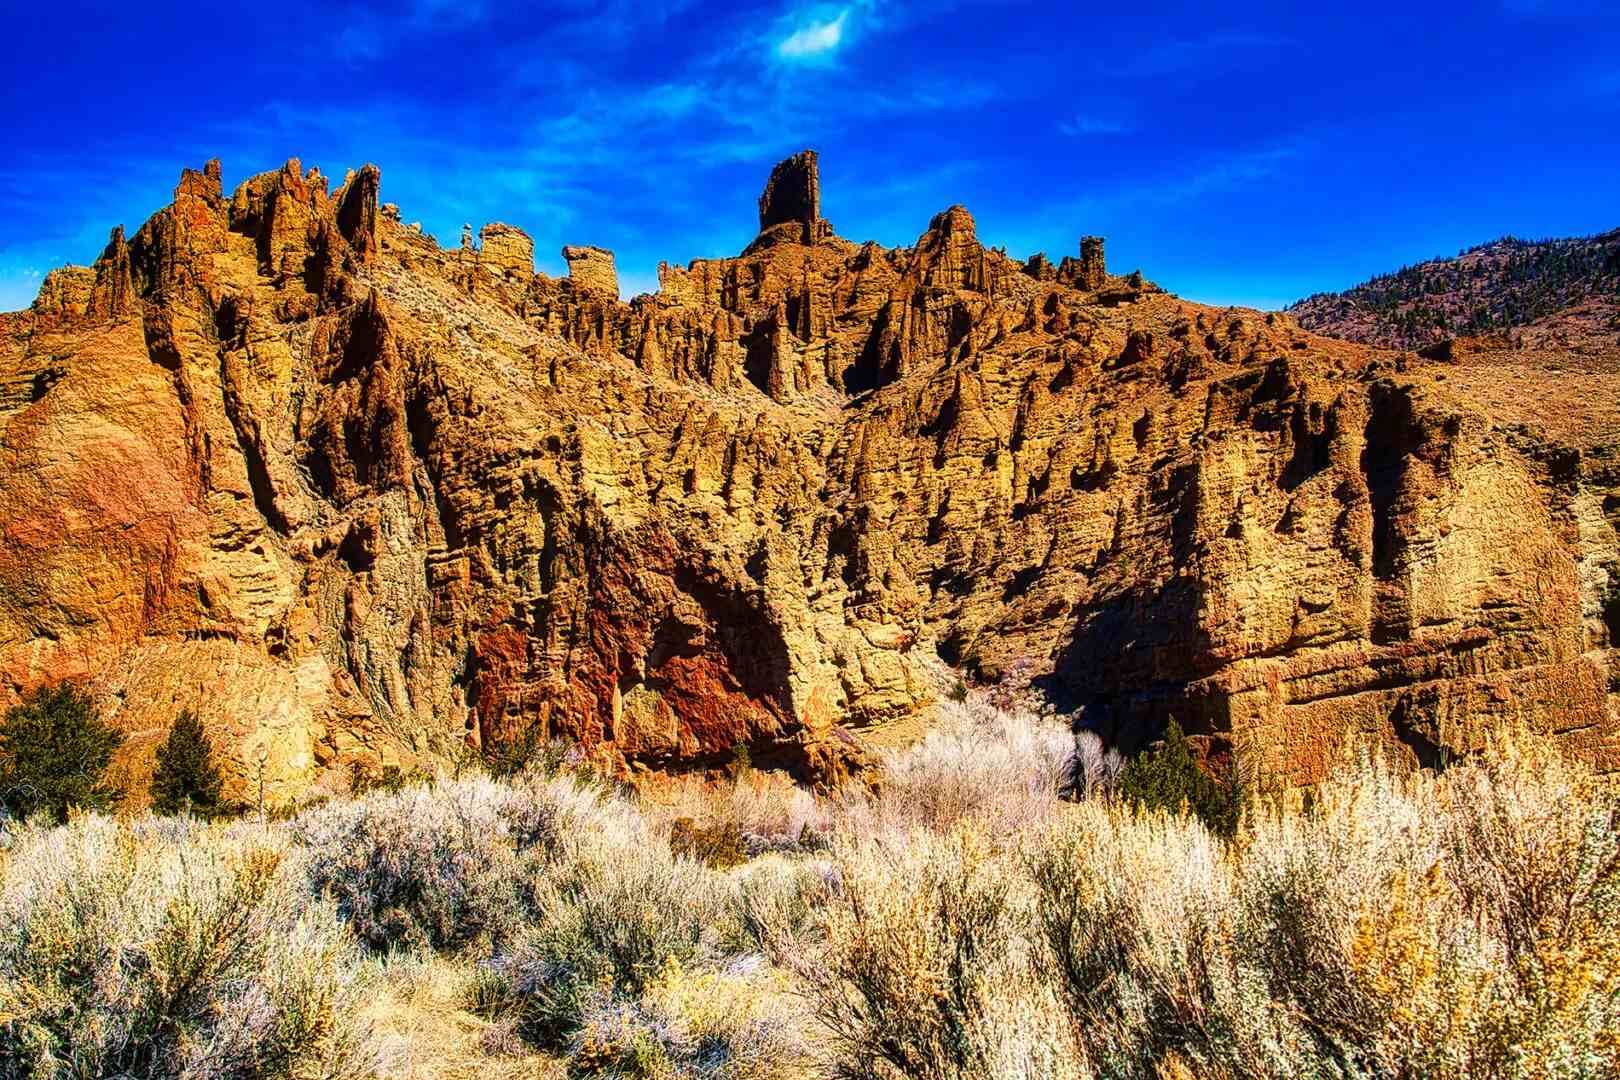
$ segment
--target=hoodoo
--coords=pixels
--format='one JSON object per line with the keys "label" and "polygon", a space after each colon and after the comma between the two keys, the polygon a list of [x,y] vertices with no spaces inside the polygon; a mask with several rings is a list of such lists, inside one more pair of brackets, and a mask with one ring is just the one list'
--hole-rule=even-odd
{"label": "hoodoo", "polygon": [[786,235],[800,243],[812,244],[830,232],[821,221],[818,159],[814,150],[806,150],[777,164],[773,170],[759,199],[759,230],[762,235],[781,226],[791,226]]}
{"label": "hoodoo", "polygon": [[1080,246],[1081,262],[1078,284],[1082,288],[1095,290],[1103,287],[1107,278],[1104,253],[1104,238],[1095,236],[1087,236],[1082,238]]}
{"label": "hoodoo", "polygon": [[568,265],[570,278],[580,288],[593,290],[611,299],[618,299],[619,288],[613,253],[604,249],[592,246],[565,246],[562,250],[562,255]]}

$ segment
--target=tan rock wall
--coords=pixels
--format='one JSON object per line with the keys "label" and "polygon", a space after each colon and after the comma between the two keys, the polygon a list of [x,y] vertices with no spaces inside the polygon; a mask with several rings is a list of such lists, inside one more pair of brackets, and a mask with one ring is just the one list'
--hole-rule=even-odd
{"label": "tan rock wall", "polygon": [[480,231],[481,248],[479,258],[496,272],[511,275],[526,282],[534,273],[533,242],[523,230],[501,223],[492,223],[484,226]]}
{"label": "tan rock wall", "polygon": [[538,732],[580,739],[610,768],[719,768],[742,741],[759,761],[830,779],[861,765],[874,742],[926,720],[939,655],[984,679],[1027,656],[1055,698],[1129,750],[1174,716],[1214,749],[1232,746],[1267,778],[1308,783],[1361,740],[1381,741],[1421,763],[1472,747],[1497,722],[1526,722],[1607,766],[1617,765],[1613,649],[1620,626],[1620,424],[1549,432],[1520,418],[1535,397],[1596,374],[1524,381],[1516,398],[1459,392],[1458,366],[1317,338],[1272,315],[1181,302],[1144,282],[1012,259],[981,244],[965,208],[937,214],[912,247],[890,250],[824,235],[770,237],[739,257],[660,269],[660,294],[621,304],[609,252],[569,247],[570,283],[534,274],[526,236],[488,225],[478,256],[447,250],[374,207],[380,174],[362,169],[329,199],[322,177],[293,162],[222,195],[217,167],[184,174],[174,202],[127,241],[118,230],[93,269],[58,275],[35,311],[0,318],[0,683],[7,698],[43,681],[88,677],[132,737],[126,766],[138,775],[179,707],[194,707],[222,739],[235,796],[266,777],[276,800],[343,783],[350,763],[446,763],[472,747]]}
{"label": "tan rock wall", "polygon": [[569,245],[562,248],[562,254],[569,266],[569,276],[579,288],[596,292],[615,301],[619,294],[618,280],[612,252],[597,247]]}

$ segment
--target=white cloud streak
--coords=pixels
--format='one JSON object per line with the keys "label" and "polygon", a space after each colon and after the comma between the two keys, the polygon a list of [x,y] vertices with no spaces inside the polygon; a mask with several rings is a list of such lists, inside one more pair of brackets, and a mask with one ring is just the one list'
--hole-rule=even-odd
{"label": "white cloud streak", "polygon": [[845,26],[850,16],[850,10],[846,7],[834,17],[823,21],[813,21],[801,27],[779,42],[776,48],[776,55],[786,61],[804,61],[823,57],[836,51],[844,41]]}

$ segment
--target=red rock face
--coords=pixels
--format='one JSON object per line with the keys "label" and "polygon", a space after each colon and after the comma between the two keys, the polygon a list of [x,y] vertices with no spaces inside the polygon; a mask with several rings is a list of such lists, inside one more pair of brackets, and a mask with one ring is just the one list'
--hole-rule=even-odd
{"label": "red rock face", "polygon": [[1268,778],[1306,783],[1367,738],[1423,763],[1474,745],[1498,722],[1527,723],[1608,767],[1615,755],[1614,639],[1620,628],[1617,376],[1601,366],[1551,379],[1552,353],[1397,354],[1311,335],[1281,316],[1183,303],[1139,278],[1110,276],[1091,237],[1079,258],[1013,260],[981,244],[963,207],[936,215],[911,249],[842,241],[821,218],[813,158],[781,165],[761,201],[762,234],[741,257],[660,268],[660,293],[620,303],[606,252],[574,247],[581,272],[560,280],[533,274],[531,239],[507,225],[486,226],[482,248],[443,249],[377,204],[381,175],[369,165],[329,196],[325,179],[295,162],[222,194],[218,165],[183,174],[175,200],[126,242],[119,229],[95,266],[53,272],[32,312],[0,317],[0,675],[8,698],[40,682],[87,677],[131,737],[127,768],[137,776],[180,706],[196,709],[230,755],[238,785],[265,769],[275,799],[338,781],[350,761],[431,762],[534,732],[583,740],[606,767],[714,768],[743,743],[757,762],[825,778],[862,765],[870,737],[927,719],[938,656],[982,678],[1029,657],[1056,700],[1129,749],[1174,716],[1219,753],[1234,750]]}

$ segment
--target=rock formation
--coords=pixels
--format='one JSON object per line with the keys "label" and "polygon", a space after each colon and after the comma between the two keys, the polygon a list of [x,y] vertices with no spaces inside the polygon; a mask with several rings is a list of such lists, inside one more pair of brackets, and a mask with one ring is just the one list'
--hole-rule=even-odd
{"label": "rock formation", "polygon": [[1551,375],[1552,353],[1484,352],[1449,361],[1313,336],[1283,316],[1182,302],[1139,277],[1107,277],[1098,245],[1058,268],[984,248],[965,208],[938,213],[911,248],[841,240],[821,219],[813,154],[778,165],[760,202],[762,235],[742,257],[660,267],[660,293],[621,303],[607,252],[570,247],[568,278],[534,274],[526,236],[488,225],[479,252],[447,250],[377,205],[380,173],[362,169],[335,192],[296,161],[222,193],[218,166],[184,174],[173,202],[128,239],[117,229],[95,265],[52,273],[32,310],[0,317],[0,698],[55,679],[86,678],[129,738],[125,768],[138,775],[180,707],[208,722],[239,789],[263,768],[274,800],[341,783],[351,762],[431,763],[530,731],[579,739],[610,769],[716,768],[744,743],[756,762],[827,780],[862,765],[869,747],[926,723],[939,657],[981,679],[1029,657],[1055,700],[1129,750],[1176,717],[1211,751],[1235,750],[1265,782],[1309,782],[1361,739],[1381,740],[1419,763],[1474,746],[1497,721],[1525,722],[1609,768],[1615,760],[1620,586],[1620,366]]}
{"label": "rock formation", "polygon": [[816,152],[807,150],[776,164],[759,199],[759,234],[779,234],[792,241],[807,245],[815,243],[830,233],[820,215],[819,167]]}
{"label": "rock formation", "polygon": [[1078,274],[1077,283],[1080,288],[1094,290],[1103,289],[1107,279],[1104,251],[1104,238],[1095,236],[1086,236],[1081,239],[1081,263]]}
{"label": "rock formation", "polygon": [[513,277],[520,281],[526,281],[534,274],[533,241],[524,231],[516,227],[497,222],[484,225],[480,232],[480,259],[498,273]]}
{"label": "rock formation", "polygon": [[619,289],[613,253],[598,246],[564,246],[561,253],[568,265],[570,278],[577,288],[592,291],[610,299],[618,299]]}

